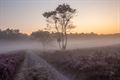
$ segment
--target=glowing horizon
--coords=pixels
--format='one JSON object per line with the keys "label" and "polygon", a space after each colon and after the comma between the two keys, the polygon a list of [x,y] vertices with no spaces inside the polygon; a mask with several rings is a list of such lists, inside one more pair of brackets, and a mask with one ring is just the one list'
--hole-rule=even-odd
{"label": "glowing horizon", "polygon": [[41,15],[46,11],[50,11],[56,8],[58,4],[66,3],[70,5],[73,8],[77,9],[77,13],[75,17],[73,18],[73,22],[76,27],[73,31],[72,29],[73,32],[83,33],[87,33],[94,32],[100,34],[107,34],[116,33],[120,33],[120,0],[82,0],[25,0],[0,0],[0,29],[12,28],[15,29],[20,29],[21,32],[29,34],[33,31],[37,31],[38,29],[42,29],[46,27],[46,25],[45,18]]}

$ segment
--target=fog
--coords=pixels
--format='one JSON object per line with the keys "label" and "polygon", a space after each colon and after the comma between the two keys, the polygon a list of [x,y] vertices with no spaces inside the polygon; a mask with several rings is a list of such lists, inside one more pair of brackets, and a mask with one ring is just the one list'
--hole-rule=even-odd
{"label": "fog", "polygon": [[[20,41],[21,40],[17,41],[0,41],[0,53],[8,52],[11,51],[26,50],[42,50],[40,51],[45,50],[57,50],[59,49],[58,45],[56,41],[54,41],[48,44],[48,42],[44,47],[41,43],[41,42],[29,40],[27,41],[22,41],[24,40]],[[120,44],[120,38],[118,37],[116,38],[104,38],[88,39],[74,39],[70,40],[72,39],[68,40],[67,50],[68,49],[77,49],[86,48],[99,47],[108,46]]]}
{"label": "fog", "polygon": [[26,41],[22,41],[24,40],[20,41],[1,41],[0,44],[0,53],[2,53],[12,51],[25,50],[41,50],[45,49],[43,50],[47,49],[45,50],[54,49],[55,47],[55,46],[51,44],[48,44],[43,47],[44,46],[40,43],[42,42],[34,41],[30,41],[32,40]]}
{"label": "fog", "polygon": [[68,49],[72,49],[81,48],[87,48],[98,47],[102,47],[115,45],[119,45],[120,43],[120,38],[118,37],[114,37],[116,38],[112,37],[110,38],[98,38],[94,39],[96,38],[92,39],[84,39],[80,40],[82,39],[78,40],[69,40],[68,42],[68,46],[71,46],[69,47],[68,48]]}

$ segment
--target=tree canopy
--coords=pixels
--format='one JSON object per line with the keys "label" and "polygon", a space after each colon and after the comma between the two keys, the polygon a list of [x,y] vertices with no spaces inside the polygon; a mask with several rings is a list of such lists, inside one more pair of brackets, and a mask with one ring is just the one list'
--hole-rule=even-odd
{"label": "tree canopy", "polygon": [[76,12],[76,9],[71,8],[70,5],[66,4],[60,4],[62,5],[58,5],[58,6],[55,10],[47,12],[46,11],[43,15],[47,20],[47,24],[48,26],[46,27],[51,27],[51,26],[55,28],[57,33],[59,33],[57,40],[59,44],[59,47],[62,49],[66,49],[67,43],[67,32],[71,30],[70,29],[74,28],[73,24],[72,24],[71,20]]}

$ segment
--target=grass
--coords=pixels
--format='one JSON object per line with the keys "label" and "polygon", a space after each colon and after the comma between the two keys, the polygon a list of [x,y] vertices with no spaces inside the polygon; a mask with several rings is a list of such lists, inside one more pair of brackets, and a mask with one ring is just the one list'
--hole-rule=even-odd
{"label": "grass", "polygon": [[118,44],[117,46],[103,47],[99,48],[83,49],[70,50],[64,51],[60,51],[50,52],[52,53],[45,52],[44,54],[40,55],[43,58],[49,63],[52,65],[61,72],[65,75],[69,77],[74,80],[120,80],[120,47]]}

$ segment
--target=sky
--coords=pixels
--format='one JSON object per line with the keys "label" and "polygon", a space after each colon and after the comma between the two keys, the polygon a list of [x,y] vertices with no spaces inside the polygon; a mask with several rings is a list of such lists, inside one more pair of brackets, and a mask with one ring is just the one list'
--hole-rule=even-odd
{"label": "sky", "polygon": [[46,26],[45,18],[42,15],[44,12],[53,10],[60,4],[66,3],[70,5],[73,8],[77,9],[77,12],[75,16],[72,21],[76,27],[76,28],[72,30],[72,32],[87,33],[94,32],[100,34],[104,34],[119,33],[120,31],[120,0],[0,0],[0,29],[4,30],[5,29],[7,28],[20,29],[21,32],[29,34],[33,31],[37,31],[39,29],[44,29]]}

